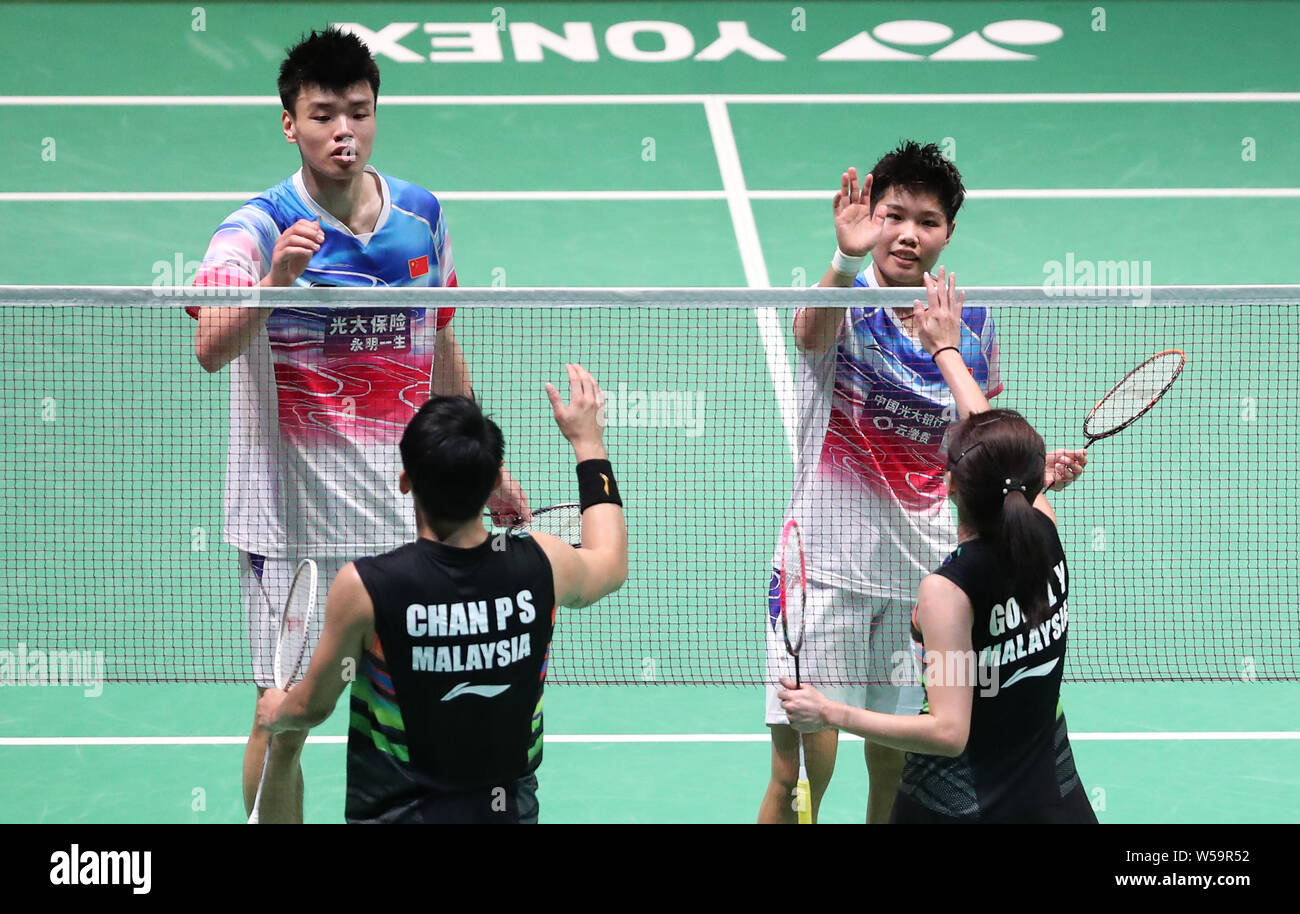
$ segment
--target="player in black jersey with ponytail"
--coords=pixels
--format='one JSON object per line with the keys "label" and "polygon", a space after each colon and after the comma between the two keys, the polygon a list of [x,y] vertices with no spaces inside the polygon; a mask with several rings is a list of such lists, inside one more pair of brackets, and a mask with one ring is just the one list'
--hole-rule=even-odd
{"label": "player in black jersey with ponytail", "polygon": [[782,703],[793,725],[804,733],[835,726],[908,753],[891,821],[898,823],[1023,822],[1093,823],[1097,821],[1075,767],[1059,696],[1068,632],[1069,571],[1044,488],[1068,482],[1083,471],[1085,451],[1067,452],[1048,470],[1043,440],[1019,414],[1009,410],[992,411],[957,350],[962,297],[955,294],[955,281],[941,270],[937,280],[926,276],[929,308],[917,303],[914,314],[921,339],[954,394],[962,419],[949,435],[947,488],[959,514],[959,545],[941,567],[921,581],[912,623],[913,646],[924,671],[926,702],[921,714],[913,716],[882,714],[829,701],[814,689],[783,679]]}
{"label": "player in black jersey with ponytail", "polygon": [[598,384],[580,365],[568,365],[570,403],[566,405],[552,384],[546,385],[557,425],[574,448],[583,518],[581,550],[545,533],[492,536],[483,525],[483,509],[500,478],[505,448],[500,429],[467,397],[433,397],[417,412],[402,438],[402,493],[413,493],[420,538],[389,553],[345,564],[330,589],[322,634],[303,682],[287,691],[267,690],[258,706],[258,723],[270,732],[310,729],[330,716],[347,681],[352,681],[346,812],[348,822],[419,823],[536,823],[536,772],[542,757],[542,692],[557,606],[584,607],[619,589],[627,576],[627,538],[622,506],[596,415],[603,398]]}

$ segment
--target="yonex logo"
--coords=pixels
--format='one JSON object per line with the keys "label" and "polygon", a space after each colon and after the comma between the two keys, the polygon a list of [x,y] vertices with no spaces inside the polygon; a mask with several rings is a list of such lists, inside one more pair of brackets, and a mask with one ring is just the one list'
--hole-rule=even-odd
{"label": "yonex logo", "polygon": [[1064,34],[1060,26],[1040,20],[1007,20],[990,23],[978,31],[972,31],[954,41],[955,31],[943,23],[926,20],[896,20],[879,24],[868,33],[864,31],[820,55],[817,59],[825,61],[1013,61],[1035,60],[1036,56],[1012,48],[1048,44],[1058,41]]}
{"label": "yonex logo", "polygon": [[[507,20],[504,9],[498,6],[499,15],[489,22],[396,22],[373,28],[354,22],[337,22],[336,27],[357,35],[376,57],[404,63],[501,63],[511,55],[515,61],[532,63],[560,59],[583,64],[610,58],[637,63],[668,63],[688,60],[713,62],[738,56],[764,62],[786,61],[790,49],[781,42],[788,32],[773,31],[769,22],[756,26],[754,32],[745,20],[719,21],[703,31],[674,21],[642,20],[614,23],[601,30],[591,21],[569,21],[553,29],[534,22]],[[1063,38],[1063,28],[1042,20],[1014,19],[993,22],[959,36],[952,26],[932,20],[890,20],[858,33],[816,55],[819,61],[1023,61],[1037,59],[1022,48],[1050,44]],[[795,55],[806,60],[812,56],[807,49]],[[799,34],[807,29],[796,26],[793,31]]]}

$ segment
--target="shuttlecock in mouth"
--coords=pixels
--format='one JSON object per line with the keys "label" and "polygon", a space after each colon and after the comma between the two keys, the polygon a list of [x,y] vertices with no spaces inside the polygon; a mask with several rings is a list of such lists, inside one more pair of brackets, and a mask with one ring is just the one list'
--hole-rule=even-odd
{"label": "shuttlecock in mouth", "polygon": [[357,154],[354,140],[349,139],[341,144],[333,153],[333,157],[342,162],[349,163],[354,163],[357,159]]}

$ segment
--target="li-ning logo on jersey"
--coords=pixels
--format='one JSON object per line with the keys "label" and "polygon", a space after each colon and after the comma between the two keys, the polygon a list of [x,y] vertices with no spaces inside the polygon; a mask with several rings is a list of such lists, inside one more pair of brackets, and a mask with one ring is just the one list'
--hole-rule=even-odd
{"label": "li-ning logo on jersey", "polygon": [[1037,677],[1042,677],[1050,675],[1058,663],[1060,658],[1054,658],[1047,662],[1036,666],[1024,668],[1018,671],[1005,683],[1004,688],[1008,688],[1023,679]]}
{"label": "li-ning logo on jersey", "polygon": [[477,695],[487,698],[491,698],[501,694],[509,689],[510,685],[472,685],[466,682],[456,685],[440,700],[444,702],[450,701],[463,695]]}

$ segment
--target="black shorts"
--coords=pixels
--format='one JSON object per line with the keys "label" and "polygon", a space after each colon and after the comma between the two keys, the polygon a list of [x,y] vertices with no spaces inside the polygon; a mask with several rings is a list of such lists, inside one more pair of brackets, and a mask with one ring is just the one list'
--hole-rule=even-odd
{"label": "black shorts", "polygon": [[953,817],[940,814],[920,804],[911,797],[900,792],[896,795],[890,824],[1099,824],[1082,783],[1076,783],[1075,788],[1057,801],[1038,804],[1029,804],[988,817]]}
{"label": "black shorts", "polygon": [[539,807],[537,797],[538,781],[533,773],[501,785],[461,791],[423,790],[418,793],[409,793],[393,806],[373,814],[355,815],[354,797],[350,797],[347,821],[351,824],[537,824]]}

